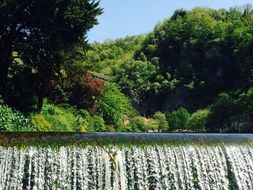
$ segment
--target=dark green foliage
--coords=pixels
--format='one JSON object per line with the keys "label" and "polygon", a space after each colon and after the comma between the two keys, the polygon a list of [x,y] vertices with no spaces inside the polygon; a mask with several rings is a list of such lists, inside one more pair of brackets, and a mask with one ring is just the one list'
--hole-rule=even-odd
{"label": "dark green foliage", "polygon": [[185,130],[189,129],[187,128],[190,117],[190,113],[185,109],[183,108],[179,108],[179,109],[174,111],[170,113],[167,113],[166,115],[168,123],[170,127],[169,129],[172,130],[180,129],[181,130]]}
{"label": "dark green foliage", "polygon": [[[135,55],[136,59],[143,57],[143,53],[149,61],[154,58],[158,58],[159,71],[157,74],[161,75],[169,81],[176,81],[172,88],[165,88],[167,92],[161,91],[159,94],[164,96],[159,96],[160,101],[170,102],[163,109],[167,107],[179,108],[183,106],[192,111],[208,105],[213,102],[217,95],[223,91],[230,91],[236,89],[244,89],[249,87],[249,79],[251,75],[252,65],[252,51],[253,37],[252,28],[253,14],[250,13],[246,15],[235,9],[227,10],[217,10],[201,8],[196,8],[191,11],[187,11],[177,10],[171,19],[167,19],[162,23],[158,24],[152,32],[148,34],[141,49],[137,51]],[[167,97],[171,96],[176,93],[178,94],[174,102],[167,101]],[[160,82],[161,88],[167,85],[168,81],[163,83]],[[146,83],[153,82],[152,77]],[[149,96],[149,93],[141,96]],[[177,103],[176,107],[172,104]]]}
{"label": "dark green foliage", "polygon": [[230,95],[226,93],[221,93],[216,100],[210,107],[210,112],[207,125],[209,130],[213,131],[217,131],[221,130],[221,132],[228,131],[232,131],[231,127],[230,117],[237,114],[239,110],[238,107],[236,100]]}
{"label": "dark green foliage", "polygon": [[253,99],[252,94],[252,88],[250,88],[246,93],[242,93],[238,95],[234,94],[221,93],[216,100],[211,106],[210,104],[210,112],[208,116],[207,129],[207,130],[211,131],[230,132],[252,132],[253,130],[252,125],[253,121],[252,108]]}
{"label": "dark green foliage", "polygon": [[35,106],[37,99],[36,101],[37,79],[36,74],[32,73],[32,70],[28,68],[24,69],[18,68],[20,67],[15,67],[15,71],[11,71],[11,78],[10,76],[7,86],[6,93],[9,96],[5,96],[5,102],[10,106],[16,108],[14,109],[20,110],[27,113],[35,110]]}
{"label": "dark green foliage", "polygon": [[[82,0],[72,0],[68,1],[62,0],[28,0],[24,2],[19,0],[7,0],[5,4],[0,7],[0,15],[1,17],[0,30],[0,92],[5,98],[8,97],[6,91],[7,84],[9,80],[10,71],[15,70],[14,57],[13,52],[16,52],[17,56],[16,57],[22,60],[21,65],[22,69],[36,70],[36,80],[37,88],[35,89],[38,100],[37,106],[39,112],[42,110],[43,98],[47,96],[52,84],[52,80],[56,77],[60,70],[61,66],[64,62],[64,56],[63,52],[68,52],[76,46],[85,48],[88,44],[85,40],[85,36],[88,31],[96,22],[96,16],[101,14],[101,10],[98,6],[98,1]],[[22,96],[26,95],[23,90],[16,87],[16,82],[7,88],[12,88],[13,86],[18,90],[14,90],[15,95]],[[26,85],[25,88],[34,91],[34,89],[30,89]],[[22,84],[22,80],[19,84]]]}
{"label": "dark green foliage", "polygon": [[116,83],[120,85],[122,87],[122,91],[129,96],[134,103],[138,103],[143,100],[143,99],[146,94],[147,97],[147,92],[150,92],[150,96],[152,93],[150,89],[151,87],[155,93],[153,95],[159,94],[158,93],[160,89],[160,85],[159,83],[155,83],[155,79],[158,78],[157,74],[157,64],[156,66],[150,62],[130,60],[124,63],[119,67],[115,68],[114,72]]}
{"label": "dark green foliage", "polygon": [[244,112],[253,113],[253,88],[252,86],[249,90],[244,93],[240,95],[240,101],[244,109]]}

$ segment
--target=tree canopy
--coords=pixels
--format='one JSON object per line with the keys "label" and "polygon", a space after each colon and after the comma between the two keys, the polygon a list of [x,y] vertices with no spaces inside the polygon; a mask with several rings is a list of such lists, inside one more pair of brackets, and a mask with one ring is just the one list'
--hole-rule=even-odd
{"label": "tree canopy", "polygon": [[0,26],[0,91],[4,98],[6,97],[6,89],[9,78],[15,77],[15,73],[9,73],[13,67],[14,63],[19,59],[19,70],[30,69],[30,73],[37,73],[36,82],[37,86],[36,90],[38,98],[38,109],[41,111],[43,99],[46,95],[50,85],[50,81],[55,74],[59,71],[60,67],[63,62],[62,51],[67,51],[77,45],[83,47],[87,46],[87,42],[85,40],[85,36],[87,32],[93,25],[97,23],[96,16],[101,14],[102,10],[98,7],[99,3],[97,1],[83,0],[72,0],[68,1],[64,0],[29,0],[25,1],[15,0],[8,0],[0,8],[1,21]]}

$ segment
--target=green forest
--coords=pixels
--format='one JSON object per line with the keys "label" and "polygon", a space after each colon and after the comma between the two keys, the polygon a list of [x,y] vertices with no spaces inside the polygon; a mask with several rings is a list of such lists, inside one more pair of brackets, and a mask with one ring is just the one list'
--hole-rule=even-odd
{"label": "green forest", "polygon": [[157,24],[151,32],[134,36],[129,36],[120,39],[89,43],[87,39],[87,33],[97,22],[97,17],[103,13],[103,9],[99,7],[99,2],[86,0],[29,0],[25,1],[15,0],[7,0],[0,3],[0,108],[0,132],[41,131],[101,132],[105,131],[118,132],[253,132],[253,10],[250,5],[216,10],[208,8],[197,7],[191,10],[177,9],[172,16]]}

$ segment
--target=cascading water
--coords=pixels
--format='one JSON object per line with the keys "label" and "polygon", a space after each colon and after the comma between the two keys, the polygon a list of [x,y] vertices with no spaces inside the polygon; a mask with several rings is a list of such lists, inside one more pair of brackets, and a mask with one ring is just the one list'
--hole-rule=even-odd
{"label": "cascading water", "polygon": [[128,189],[131,190],[138,189],[142,190],[153,189],[177,189],[181,190],[188,189],[200,189],[207,190],[232,189],[253,190],[253,146],[249,145],[224,145],[189,145],[171,146],[167,145],[153,146],[108,146],[103,147],[99,146],[89,146],[83,147],[75,145],[69,146],[49,147],[41,147],[29,146],[24,148],[10,147],[0,147],[0,190],[17,190],[30,189],[35,190],[50,189],[61,190],[68,189],[78,190],[87,189],[124,190]]}

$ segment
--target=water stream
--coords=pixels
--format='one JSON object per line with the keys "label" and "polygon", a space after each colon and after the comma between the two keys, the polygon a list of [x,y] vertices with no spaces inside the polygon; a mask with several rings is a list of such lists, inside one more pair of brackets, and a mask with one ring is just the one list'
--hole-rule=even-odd
{"label": "water stream", "polygon": [[25,189],[40,190],[71,190],[88,189],[93,190],[97,189],[114,190],[146,190],[150,189],[155,190],[174,189],[183,190],[196,189],[211,190],[228,189],[253,190],[253,146],[249,145],[222,144],[224,145],[191,145],[169,146],[165,145],[149,146],[119,146],[115,145],[103,147],[97,146],[89,146],[83,147],[76,145],[71,146],[47,147],[42,147],[28,146],[24,148],[10,147],[6,147],[0,146],[0,190],[21,190]]}

